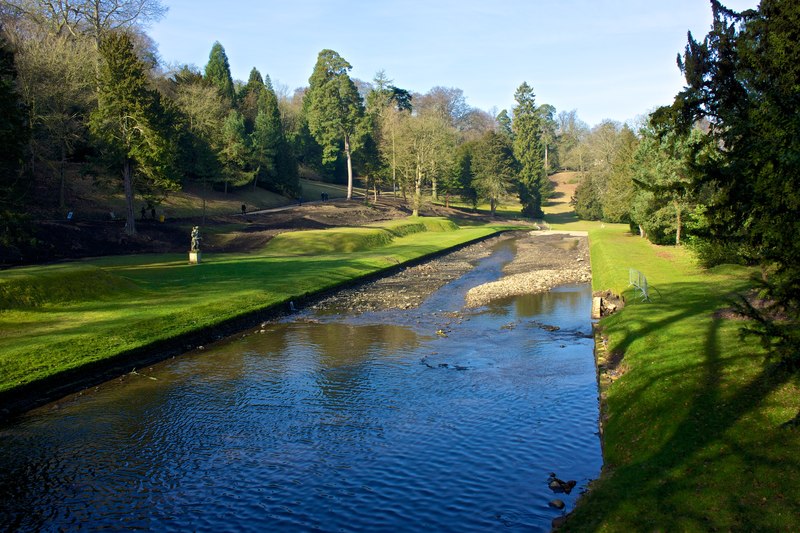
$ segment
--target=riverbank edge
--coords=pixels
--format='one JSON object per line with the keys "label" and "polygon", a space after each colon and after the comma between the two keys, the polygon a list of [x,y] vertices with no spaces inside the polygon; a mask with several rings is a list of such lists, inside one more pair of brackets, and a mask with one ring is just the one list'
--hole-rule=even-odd
{"label": "riverbank edge", "polygon": [[428,254],[317,290],[290,296],[276,303],[220,321],[210,326],[162,340],[97,361],[91,362],[0,393],[0,424],[36,408],[126,374],[133,370],[157,363],[186,353],[198,346],[204,345],[253,327],[261,322],[278,318],[291,313],[289,306],[291,301],[296,309],[312,304],[344,289],[355,287],[398,272],[406,268],[425,263],[472,245],[509,232],[530,230],[517,230],[510,228],[503,228],[483,236],[465,241],[457,245]]}

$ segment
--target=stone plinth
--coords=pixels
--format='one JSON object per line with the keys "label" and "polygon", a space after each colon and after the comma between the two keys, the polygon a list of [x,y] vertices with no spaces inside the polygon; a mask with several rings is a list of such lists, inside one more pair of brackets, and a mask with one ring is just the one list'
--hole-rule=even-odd
{"label": "stone plinth", "polygon": [[199,251],[190,251],[189,254],[189,264],[199,264],[201,261],[201,252]]}

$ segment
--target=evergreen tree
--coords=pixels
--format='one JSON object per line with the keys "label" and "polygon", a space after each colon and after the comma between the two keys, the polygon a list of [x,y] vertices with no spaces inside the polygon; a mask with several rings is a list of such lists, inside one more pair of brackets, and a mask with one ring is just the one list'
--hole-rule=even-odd
{"label": "evergreen tree", "polygon": [[209,57],[209,60],[205,67],[205,76],[213,85],[217,87],[223,97],[232,105],[234,101],[235,92],[228,59],[223,47],[218,41],[213,44]]}
{"label": "evergreen tree", "polygon": [[478,199],[478,192],[473,181],[473,157],[478,140],[466,142],[457,147],[455,158],[454,171],[460,187],[461,194],[461,198],[469,203],[474,211],[477,209]]}
{"label": "evergreen tree", "polygon": [[512,121],[506,109],[502,109],[496,118],[499,127],[499,131],[513,139]]}
{"label": "evergreen tree", "polygon": [[219,155],[222,166],[222,175],[224,183],[224,191],[227,195],[229,186],[237,187],[247,184],[255,176],[255,171],[250,168],[252,160],[250,146],[245,131],[244,117],[237,110],[230,110],[223,124],[221,144]]}
{"label": "evergreen tree", "polygon": [[535,96],[532,89],[527,83],[523,82],[516,91],[514,96],[517,103],[513,110],[513,118],[512,127],[514,135],[513,146],[514,154],[520,165],[518,192],[523,215],[532,218],[543,218],[542,203],[542,191],[547,190],[543,159],[543,150],[541,140],[541,121],[535,103]]}
{"label": "evergreen tree", "polygon": [[277,186],[277,166],[276,162],[278,151],[281,146],[281,136],[282,138],[280,115],[274,93],[265,90],[255,120],[252,134],[249,136],[256,170],[254,177],[254,189],[259,180],[271,184],[273,190],[280,190]]}
{"label": "evergreen tree", "polygon": [[[700,118],[706,118],[712,126],[708,131],[709,145],[717,147],[716,157],[699,162],[696,185],[707,184],[717,189],[707,210],[713,240],[721,244],[742,242],[755,252],[763,267],[763,296],[773,304],[766,310],[744,309],[755,319],[764,342],[787,364],[800,368],[800,243],[797,236],[800,231],[800,122],[800,42],[796,29],[800,28],[800,4],[795,0],[762,0],[757,10],[736,13],[712,0],[713,24],[711,32],[700,43],[690,35],[683,59],[678,61],[686,77],[687,86],[677,97],[670,111],[686,131]],[[775,311],[788,318],[775,321]]]}
{"label": "evergreen tree", "polygon": [[238,108],[244,117],[245,121],[246,133],[251,134],[254,129],[256,117],[258,115],[262,100],[265,96],[266,88],[264,81],[259,71],[255,67],[251,71],[247,84],[243,87],[238,99],[239,103]]}
{"label": "evergreen tree", "polygon": [[111,33],[99,44],[102,61],[99,73],[98,109],[90,117],[90,130],[109,166],[121,173],[126,201],[126,234],[136,234],[134,204],[135,187],[134,180],[135,176],[142,176],[154,185],[166,188],[175,188],[177,184],[174,179],[174,161],[176,149],[172,132],[173,118],[162,104],[160,94],[149,87],[144,65],[135,55],[132,42],[128,35],[123,33]]}
{"label": "evergreen tree", "polygon": [[494,216],[500,200],[511,193],[513,185],[517,178],[518,164],[513,151],[513,147],[508,136],[494,132],[488,132],[476,143],[472,161],[472,165],[474,176],[473,184],[480,197],[489,201],[490,205],[491,215]]}
{"label": "evergreen tree", "polygon": [[364,110],[362,99],[348,73],[353,67],[335,51],[326,49],[320,52],[313,72],[309,80],[309,88],[305,96],[304,106],[310,132],[323,149],[323,162],[334,162],[342,151],[346,157],[348,179],[347,198],[352,199],[353,185],[352,152],[356,147],[363,123]]}

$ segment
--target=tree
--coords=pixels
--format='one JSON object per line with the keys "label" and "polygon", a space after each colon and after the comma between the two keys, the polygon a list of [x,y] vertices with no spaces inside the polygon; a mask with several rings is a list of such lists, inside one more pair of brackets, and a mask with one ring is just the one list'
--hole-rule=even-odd
{"label": "tree", "polygon": [[514,184],[517,178],[518,164],[514,156],[512,143],[509,138],[505,135],[494,132],[487,132],[475,145],[472,163],[474,178],[473,184],[480,197],[489,201],[490,205],[491,215],[494,216],[500,200],[511,193]]}
{"label": "tree", "polygon": [[28,135],[26,110],[18,89],[17,74],[14,54],[7,42],[0,27],[0,145],[2,149],[0,153],[0,223],[3,227],[0,243],[9,247],[13,231],[10,225],[21,199],[23,158]]}
{"label": "tree", "polygon": [[[555,115],[556,111],[555,107],[549,104],[543,104],[537,108],[537,113],[539,117],[541,128],[541,143],[544,151],[543,160],[543,164],[546,176],[550,174],[552,165],[552,160],[551,150],[555,147],[557,124],[555,120]],[[551,188],[546,195],[549,196],[552,192]]]}
{"label": "tree", "polygon": [[95,75],[96,53],[93,47],[82,38],[42,34],[22,41],[19,54],[19,76],[23,95],[29,111],[31,136],[30,151],[30,170],[33,174],[40,160],[58,176],[58,205],[64,208],[67,184],[66,168],[76,149],[87,142],[86,118],[96,103],[96,82]]}
{"label": "tree", "polygon": [[143,64],[135,55],[131,39],[124,33],[111,33],[100,42],[101,63],[99,77],[98,108],[91,114],[89,128],[109,166],[121,173],[126,201],[126,217],[125,232],[129,235],[136,234],[134,204],[134,177],[141,176],[158,186],[174,189],[177,185],[173,176],[175,149],[174,141],[170,130],[172,118],[162,104],[160,94],[149,87]]}
{"label": "tree", "polygon": [[140,29],[150,23],[160,20],[168,9],[157,0],[8,0],[10,5],[18,12],[39,26],[47,28],[51,35],[76,37],[80,35],[90,35],[98,48],[103,37],[108,33],[114,31],[128,31]]}
{"label": "tree", "polygon": [[252,160],[250,148],[245,130],[244,116],[236,110],[232,109],[228,113],[222,128],[221,144],[219,152],[220,161],[222,165],[222,173],[224,185],[224,191],[227,195],[229,186],[240,186],[244,185],[252,180],[256,172],[249,167]]}
{"label": "tree", "polygon": [[589,127],[582,121],[578,118],[576,110],[558,112],[556,119],[557,124],[556,131],[556,150],[559,155],[559,163],[561,168],[575,170],[582,172],[585,168],[586,162],[584,156],[583,143],[582,143],[589,131]]}
{"label": "tree", "polygon": [[636,169],[635,155],[640,140],[630,127],[623,125],[616,135],[614,146],[614,154],[610,162],[608,171],[604,177],[602,204],[603,220],[616,223],[630,223],[630,207],[634,189],[633,179]]}
{"label": "tree", "polygon": [[282,128],[280,113],[276,96],[272,88],[264,85],[257,106],[257,112],[252,133],[250,139],[256,170],[254,177],[254,189],[259,179],[267,183],[269,188],[278,192],[293,192],[294,188],[281,183],[278,171],[278,152],[286,149]]}
{"label": "tree", "polygon": [[248,81],[244,86],[238,96],[238,108],[244,117],[245,121],[246,132],[250,135],[253,131],[256,118],[259,112],[259,108],[267,90],[264,80],[260,72],[254,67],[250,73]]}
{"label": "tree", "polygon": [[[800,367],[800,243],[797,236],[800,231],[800,139],[800,44],[796,30],[800,25],[800,3],[793,0],[762,0],[758,9],[735,13],[714,0],[712,4],[714,26],[701,43],[690,34],[683,58],[678,61],[688,83],[667,113],[686,132],[701,118],[709,121],[708,144],[716,149],[715,157],[698,160],[694,186],[709,185],[716,191],[707,207],[711,240],[718,244],[742,243],[752,250],[762,267],[762,295],[771,304],[764,310],[756,310],[748,305],[742,305],[756,325],[752,328],[780,360],[796,369]],[[777,311],[786,319],[774,319]]]}
{"label": "tree", "polygon": [[508,136],[513,140],[513,136],[512,121],[506,109],[502,109],[495,119],[499,127],[499,132],[504,134]]}
{"label": "tree", "polygon": [[213,45],[209,56],[209,60],[205,67],[205,76],[219,91],[229,104],[232,105],[234,101],[235,92],[228,59],[223,47],[217,40]]}
{"label": "tree", "polygon": [[512,127],[514,135],[513,146],[514,154],[520,165],[518,193],[522,208],[522,215],[533,218],[543,218],[542,205],[542,191],[547,189],[543,158],[543,149],[541,139],[541,120],[535,104],[535,96],[532,89],[527,83],[523,82],[516,91],[514,97],[517,104],[513,109],[513,118]]}
{"label": "tree", "polygon": [[333,50],[325,49],[320,52],[313,72],[309,80],[309,87],[304,104],[310,132],[323,149],[323,162],[333,162],[342,151],[346,157],[348,178],[347,199],[352,199],[353,189],[352,151],[356,148],[364,114],[362,99],[348,73],[352,69],[351,65]]}
{"label": "tree", "polygon": [[428,112],[413,116],[404,112],[397,115],[398,122],[396,140],[398,169],[406,184],[413,185],[412,215],[418,217],[422,203],[421,191],[424,185],[433,181],[438,176],[449,175],[452,171],[455,136],[454,130],[443,116],[434,112]]}
{"label": "tree", "polygon": [[221,128],[229,108],[217,88],[203,78],[201,73],[188,67],[182,67],[172,78],[174,101],[182,117],[181,121],[178,160],[181,171],[186,177],[202,182],[203,219],[205,220],[207,183],[221,174],[221,165],[218,154],[221,143]]}
{"label": "tree", "polygon": [[417,97],[415,108],[420,112],[435,113],[448,122],[454,128],[460,129],[463,120],[471,110],[467,104],[462,89],[439,86],[435,86],[424,95]]}
{"label": "tree", "polygon": [[473,160],[476,147],[478,141],[469,141],[462,144],[457,147],[455,156],[454,173],[459,184],[462,198],[470,203],[473,210],[477,209],[478,199],[478,192],[475,188],[473,166]]}
{"label": "tree", "polygon": [[675,245],[680,245],[686,222],[685,217],[694,207],[694,202],[690,196],[691,190],[691,158],[702,153],[697,147],[703,142],[702,133],[696,128],[686,135],[673,129],[660,129],[657,124],[652,124],[642,130],[642,137],[635,154],[635,183],[640,196],[645,196],[635,202],[636,208],[634,222],[640,226],[640,234],[647,236],[654,243],[663,244],[672,236]]}
{"label": "tree", "polygon": [[587,174],[579,183],[570,202],[573,207],[576,214],[581,220],[598,220],[602,219],[603,213],[603,207],[601,201],[602,192],[598,179],[591,174]]}

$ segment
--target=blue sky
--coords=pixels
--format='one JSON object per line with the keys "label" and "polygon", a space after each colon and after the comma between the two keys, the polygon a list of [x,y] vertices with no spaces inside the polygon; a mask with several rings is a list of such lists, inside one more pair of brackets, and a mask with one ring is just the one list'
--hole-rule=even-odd
{"label": "blue sky", "polygon": [[[577,109],[579,117],[593,126],[605,118],[630,122],[660,105],[669,104],[684,82],[674,60],[685,45],[687,30],[700,39],[710,28],[711,12],[709,0],[425,0],[388,1],[374,0],[262,0],[161,0],[170,9],[164,19],[148,29],[166,64],[192,64],[203,68],[215,40],[225,47],[234,79],[246,80],[253,66],[290,90],[306,85],[320,49],[334,49],[354,66],[350,76],[370,81],[381,68],[396,86],[422,93],[437,85],[462,89],[469,105],[489,111],[512,107],[514,90],[525,80],[533,87],[539,104],[550,103],[559,111]],[[756,7],[757,0],[722,0],[725,5],[738,10]]]}

